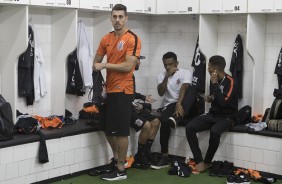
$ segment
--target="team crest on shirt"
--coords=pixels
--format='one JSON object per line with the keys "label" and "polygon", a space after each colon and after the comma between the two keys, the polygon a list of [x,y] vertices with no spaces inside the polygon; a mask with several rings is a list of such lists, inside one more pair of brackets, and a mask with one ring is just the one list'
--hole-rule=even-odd
{"label": "team crest on shirt", "polygon": [[121,51],[122,49],[123,51],[123,46],[125,42],[121,40],[121,41],[118,42],[117,46],[117,50]]}
{"label": "team crest on shirt", "polygon": [[178,86],[181,82],[181,80],[179,79],[177,79],[176,83]]}

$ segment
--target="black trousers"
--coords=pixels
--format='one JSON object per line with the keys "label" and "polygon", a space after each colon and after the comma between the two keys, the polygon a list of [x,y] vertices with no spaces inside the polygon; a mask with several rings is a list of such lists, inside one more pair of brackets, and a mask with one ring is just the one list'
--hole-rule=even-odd
{"label": "black trousers", "polygon": [[[172,103],[163,108],[162,107],[160,122],[161,120],[160,135],[161,152],[167,155],[168,151],[168,147],[171,130],[169,125],[167,122],[167,121],[175,112],[176,103]],[[182,106],[185,113],[186,114],[190,117],[195,115],[195,109],[190,108],[195,106],[194,105],[196,101],[196,96],[197,92],[195,87],[193,86],[189,86],[186,92],[182,102]],[[186,123],[188,122],[183,122]]]}
{"label": "black trousers", "polygon": [[[220,141],[221,134],[226,131],[231,127],[233,122],[225,116],[215,116],[211,114],[204,114],[206,115],[202,115],[195,118],[190,122],[186,125],[186,136],[192,152],[194,157],[195,162],[198,163],[203,161],[206,163],[211,163],[214,156],[218,148]],[[209,146],[204,160],[203,160],[201,151],[199,147],[199,142],[196,133],[197,133],[202,131],[210,129],[210,133]]]}

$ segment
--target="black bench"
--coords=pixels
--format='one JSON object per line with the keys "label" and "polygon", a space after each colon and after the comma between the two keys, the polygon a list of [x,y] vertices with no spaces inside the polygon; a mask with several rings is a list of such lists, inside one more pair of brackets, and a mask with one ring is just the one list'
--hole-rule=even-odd
{"label": "black bench", "polygon": [[[78,121],[74,124],[70,125],[65,125],[61,128],[53,129],[41,129],[40,131],[45,135],[46,139],[46,140],[51,139],[59,138],[63,137],[76,135],[86,133],[93,132],[99,130],[94,126],[92,126],[87,124],[88,120],[76,120]],[[20,145],[39,141],[40,139],[39,135],[35,134],[15,134],[13,138],[13,139],[6,141],[0,141],[0,148],[2,148]]]}

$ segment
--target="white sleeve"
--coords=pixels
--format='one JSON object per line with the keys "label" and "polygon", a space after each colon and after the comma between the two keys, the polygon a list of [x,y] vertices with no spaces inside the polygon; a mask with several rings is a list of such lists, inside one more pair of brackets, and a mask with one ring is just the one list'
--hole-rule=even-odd
{"label": "white sleeve", "polygon": [[188,70],[184,69],[186,70],[183,70],[183,83],[189,83],[191,86],[192,82],[192,72]]}

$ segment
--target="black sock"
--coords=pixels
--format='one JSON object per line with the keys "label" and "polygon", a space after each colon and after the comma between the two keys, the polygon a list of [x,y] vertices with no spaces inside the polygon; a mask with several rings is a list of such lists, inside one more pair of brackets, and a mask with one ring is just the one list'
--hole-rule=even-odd
{"label": "black sock", "polygon": [[138,142],[138,146],[137,155],[139,154],[140,155],[143,151],[145,147],[145,144],[142,144]]}
{"label": "black sock", "polygon": [[151,149],[154,139],[147,139],[146,144],[146,150],[149,152]]}

